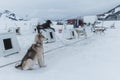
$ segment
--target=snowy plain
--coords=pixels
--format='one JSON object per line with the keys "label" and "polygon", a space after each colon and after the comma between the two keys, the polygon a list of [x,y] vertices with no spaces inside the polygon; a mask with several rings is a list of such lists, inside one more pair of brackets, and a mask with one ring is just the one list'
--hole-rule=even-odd
{"label": "snowy plain", "polygon": [[[39,68],[38,65],[35,65],[35,69],[34,70],[22,71],[14,68],[14,67],[16,64],[17,63],[13,64],[0,68],[0,80],[120,80],[120,75],[119,77],[120,71],[120,48],[119,50],[120,44],[120,22],[118,21],[114,21],[110,22],[104,22],[104,26],[109,28],[104,32],[106,33],[98,34],[94,34],[91,32],[89,27],[87,27],[87,31],[88,37],[86,38],[82,37],[78,38],[80,39],[66,40],[65,35],[64,29],[62,33],[58,33],[58,29],[61,28],[63,28],[63,26],[51,25],[56,28],[56,42],[47,44],[44,44],[45,58],[45,62],[47,66],[48,67],[43,68]],[[29,34],[26,33],[22,35],[17,35],[17,38],[20,45],[21,51],[20,53],[12,55],[8,57],[1,57],[0,60],[0,65],[3,65],[12,62],[20,60],[24,55],[26,51],[34,41],[34,37],[36,33],[29,33],[28,31]],[[110,29],[110,27],[114,22],[115,24],[116,29]]]}

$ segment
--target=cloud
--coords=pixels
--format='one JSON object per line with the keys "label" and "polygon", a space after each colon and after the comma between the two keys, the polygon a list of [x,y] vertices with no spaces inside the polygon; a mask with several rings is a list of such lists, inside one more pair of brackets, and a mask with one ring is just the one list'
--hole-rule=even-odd
{"label": "cloud", "polygon": [[0,9],[6,10],[7,9],[12,11],[16,13],[21,16],[29,15],[29,17],[33,17],[48,18],[58,18],[56,17],[60,18],[69,16],[78,16],[82,15],[80,16],[89,15],[94,15],[96,14],[105,12],[116,6],[120,3],[120,1],[116,0],[108,0],[110,1],[106,0],[1,0],[0,5]]}

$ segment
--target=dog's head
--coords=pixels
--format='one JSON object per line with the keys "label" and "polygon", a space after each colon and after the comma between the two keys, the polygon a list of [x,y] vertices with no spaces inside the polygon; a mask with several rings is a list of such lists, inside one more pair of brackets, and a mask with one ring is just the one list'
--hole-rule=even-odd
{"label": "dog's head", "polygon": [[40,33],[38,33],[35,37],[35,42],[38,43],[43,43],[44,39],[45,40],[47,39]]}

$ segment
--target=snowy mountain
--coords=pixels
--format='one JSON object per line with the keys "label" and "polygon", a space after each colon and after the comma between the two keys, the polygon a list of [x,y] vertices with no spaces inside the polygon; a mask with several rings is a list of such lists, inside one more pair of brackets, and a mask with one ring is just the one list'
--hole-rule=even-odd
{"label": "snowy mountain", "polygon": [[12,20],[16,21],[25,20],[21,18],[17,16],[16,15],[16,14],[8,10],[4,10],[3,12],[0,12],[0,20]]}
{"label": "snowy mountain", "polygon": [[99,20],[120,20],[120,5],[119,5],[114,8],[110,10],[109,11],[102,14],[97,15]]}

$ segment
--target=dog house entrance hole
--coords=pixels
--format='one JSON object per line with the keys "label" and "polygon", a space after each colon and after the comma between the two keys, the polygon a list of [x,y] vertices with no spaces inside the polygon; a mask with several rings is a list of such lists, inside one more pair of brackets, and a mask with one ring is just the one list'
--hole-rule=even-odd
{"label": "dog house entrance hole", "polygon": [[75,35],[73,30],[72,33],[73,37]]}
{"label": "dog house entrance hole", "polygon": [[5,39],[3,39],[4,46],[5,50],[7,50],[13,48],[12,45],[11,39],[9,38]]}
{"label": "dog house entrance hole", "polygon": [[53,39],[53,35],[51,31],[50,34],[51,39]]}

